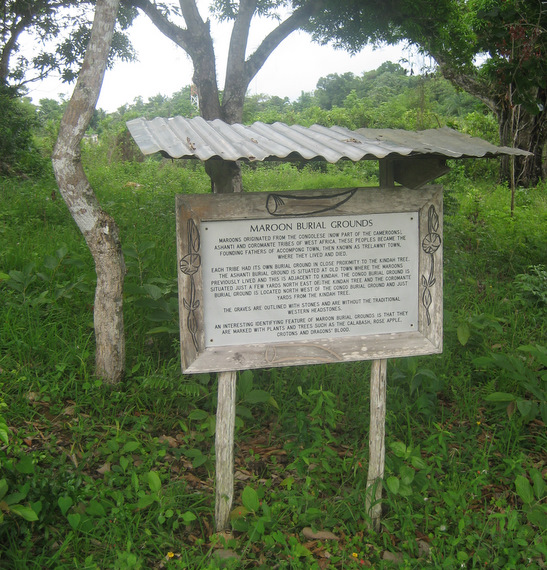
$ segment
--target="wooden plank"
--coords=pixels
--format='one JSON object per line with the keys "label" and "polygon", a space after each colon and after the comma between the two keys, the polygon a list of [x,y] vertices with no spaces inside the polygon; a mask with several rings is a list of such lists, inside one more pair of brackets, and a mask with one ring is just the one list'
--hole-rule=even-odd
{"label": "wooden plank", "polygon": [[[381,515],[381,501],[385,462],[385,432],[387,377],[387,359],[373,360],[371,368],[370,399],[369,455],[369,464],[367,476],[366,503],[366,511],[370,518],[370,526],[376,532],[380,531]],[[395,187],[394,163],[391,159],[380,160],[380,186]]]}
{"label": "wooden plank", "polygon": [[209,348],[200,353],[195,360],[184,369],[185,373],[216,372],[227,370],[237,370],[326,363],[333,362],[348,362],[362,360],[370,360],[440,353],[442,348],[434,345],[419,332],[414,333],[386,334],[361,337],[352,337],[337,339],[318,339],[312,342],[287,342],[272,344],[252,344],[243,346],[232,346]]}
{"label": "wooden plank", "polygon": [[[279,192],[264,192],[221,194],[200,194],[176,195],[177,211],[184,207],[190,217],[196,220],[235,219],[258,219],[271,216],[271,197],[286,197],[285,206],[288,212],[302,203],[302,198],[307,199],[311,196],[317,196],[316,200],[308,202],[316,205],[318,211],[321,207],[330,209],[313,214],[314,218],[336,214],[336,215],[353,214],[361,212],[373,213],[411,211],[418,210],[425,201],[433,200],[442,190],[441,186],[432,185],[416,190],[410,190],[403,187],[390,188],[384,187],[340,188],[313,190],[294,190]],[[335,198],[348,190],[354,191],[350,200],[343,201]]]}
{"label": "wooden plank", "polygon": [[387,359],[373,361],[371,371],[370,400],[369,460],[366,496],[366,512],[370,515],[372,529],[379,531],[381,519],[382,482],[384,475],[385,453],[385,428],[386,406],[386,389]]}
{"label": "wooden plank", "polygon": [[218,373],[218,398],[216,420],[215,450],[216,458],[215,522],[216,532],[229,529],[230,513],[232,507],[234,491],[234,445],[236,382],[236,371]]}

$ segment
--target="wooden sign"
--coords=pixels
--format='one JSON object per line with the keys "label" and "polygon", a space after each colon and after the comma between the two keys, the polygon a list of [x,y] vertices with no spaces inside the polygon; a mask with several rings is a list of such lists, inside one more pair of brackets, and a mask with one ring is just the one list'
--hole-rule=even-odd
{"label": "wooden sign", "polygon": [[442,190],[432,186],[417,190],[398,188],[362,188],[219,195],[177,195],[177,230],[182,366],[184,373],[205,372],[385,358],[437,353],[442,351]]}

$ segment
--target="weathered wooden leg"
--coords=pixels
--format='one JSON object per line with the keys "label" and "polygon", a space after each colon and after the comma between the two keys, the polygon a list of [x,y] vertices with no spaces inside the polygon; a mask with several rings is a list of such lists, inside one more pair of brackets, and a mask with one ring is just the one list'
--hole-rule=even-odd
{"label": "weathered wooden leg", "polygon": [[387,360],[383,359],[373,361],[371,371],[370,398],[370,420],[369,443],[369,463],[367,479],[366,504],[366,512],[371,516],[371,526],[373,530],[378,531],[380,527],[381,517],[382,480],[384,476],[385,452],[385,428],[386,406],[386,382]]}
{"label": "weathered wooden leg", "polygon": [[229,517],[232,506],[234,491],[234,441],[236,390],[236,371],[222,372],[218,374],[218,398],[216,420],[216,435],[215,439],[216,461],[216,485],[215,508],[215,527],[217,532],[227,529],[229,525]]}

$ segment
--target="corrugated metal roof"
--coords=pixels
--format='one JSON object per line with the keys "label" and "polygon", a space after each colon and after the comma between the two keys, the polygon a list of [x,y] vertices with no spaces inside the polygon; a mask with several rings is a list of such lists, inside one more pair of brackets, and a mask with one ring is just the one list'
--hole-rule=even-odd
{"label": "corrugated metal roof", "polygon": [[324,127],[316,124],[308,128],[297,125],[289,126],[283,123],[266,124],[258,122],[248,126],[240,124],[230,125],[220,120],[207,121],[200,117],[189,119],[178,116],[170,119],[158,118],[149,121],[141,118],[126,122],[129,130],[142,152],[146,155],[161,152],[173,158],[197,158],[203,161],[213,158],[219,158],[230,161],[243,160],[254,161],[275,160],[322,159],[333,164],[345,158],[353,161],[382,159],[388,157],[417,157],[434,156],[448,158],[487,158],[503,155],[529,155],[526,151],[505,147],[498,147],[478,138],[471,137],[448,128],[434,129],[417,132],[386,129],[359,129],[354,131],[341,127]]}

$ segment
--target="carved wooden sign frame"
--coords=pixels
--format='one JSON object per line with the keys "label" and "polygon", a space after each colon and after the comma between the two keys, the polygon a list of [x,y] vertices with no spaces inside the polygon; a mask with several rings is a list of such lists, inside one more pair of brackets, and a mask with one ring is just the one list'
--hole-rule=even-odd
{"label": "carved wooden sign frame", "polygon": [[440,186],[429,186],[416,190],[401,188],[360,188],[232,194],[178,195],[176,200],[179,300],[182,368],[184,373],[214,372],[322,363],[393,358],[442,352],[442,236],[442,190]]}

